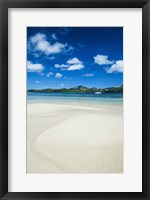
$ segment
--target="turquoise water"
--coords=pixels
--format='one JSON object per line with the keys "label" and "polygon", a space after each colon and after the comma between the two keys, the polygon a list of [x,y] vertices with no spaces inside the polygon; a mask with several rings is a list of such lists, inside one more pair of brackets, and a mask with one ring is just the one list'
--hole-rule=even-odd
{"label": "turquoise water", "polygon": [[39,102],[46,103],[54,103],[58,104],[62,102],[63,103],[73,103],[71,104],[80,103],[93,103],[97,104],[101,103],[105,104],[109,103],[114,104],[122,104],[123,102],[123,94],[119,93],[116,94],[112,93],[93,94],[77,93],[28,93],[27,96],[27,102],[30,103],[41,103]]}

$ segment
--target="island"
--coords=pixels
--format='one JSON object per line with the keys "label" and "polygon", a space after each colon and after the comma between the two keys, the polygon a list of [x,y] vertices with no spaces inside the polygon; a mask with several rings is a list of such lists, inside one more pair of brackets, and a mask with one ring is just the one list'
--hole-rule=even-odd
{"label": "island", "polygon": [[93,93],[97,92],[106,93],[123,93],[123,85],[116,87],[101,88],[91,87],[93,88],[88,88],[84,86],[80,85],[72,88],[63,88],[55,89],[51,88],[41,89],[31,89],[27,90],[27,92],[40,93],[56,93],[54,92],[61,93],[59,92],[64,93]]}

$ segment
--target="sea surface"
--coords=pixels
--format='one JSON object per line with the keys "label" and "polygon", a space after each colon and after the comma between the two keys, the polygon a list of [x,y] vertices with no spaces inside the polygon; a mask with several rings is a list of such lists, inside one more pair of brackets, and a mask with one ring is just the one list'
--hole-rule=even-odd
{"label": "sea surface", "polygon": [[27,103],[49,103],[62,104],[60,103],[67,104],[74,104],[72,105],[79,104],[94,104],[96,105],[101,104],[122,105],[123,103],[123,94],[121,93],[109,93],[95,94],[77,93],[35,93],[30,92],[28,93],[27,94]]}

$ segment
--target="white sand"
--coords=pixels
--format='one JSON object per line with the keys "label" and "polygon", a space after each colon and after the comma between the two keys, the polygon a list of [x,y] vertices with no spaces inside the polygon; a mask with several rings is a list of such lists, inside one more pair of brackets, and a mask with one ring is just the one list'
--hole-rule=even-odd
{"label": "white sand", "polygon": [[27,104],[27,172],[30,173],[123,173],[123,113],[122,106],[103,106],[97,107],[78,105],[66,105],[34,103],[34,104]]}

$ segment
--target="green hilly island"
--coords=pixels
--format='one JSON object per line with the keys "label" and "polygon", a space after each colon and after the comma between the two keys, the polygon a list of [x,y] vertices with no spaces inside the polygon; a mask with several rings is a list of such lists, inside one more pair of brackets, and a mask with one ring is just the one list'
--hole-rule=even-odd
{"label": "green hilly island", "polygon": [[97,92],[106,93],[123,93],[123,85],[116,87],[101,88],[91,87],[93,88],[88,88],[84,86],[80,85],[72,88],[65,88],[55,89],[51,88],[41,89],[30,89],[26,92],[42,93],[52,93],[56,92],[61,93],[59,92],[66,93],[93,93]]}

